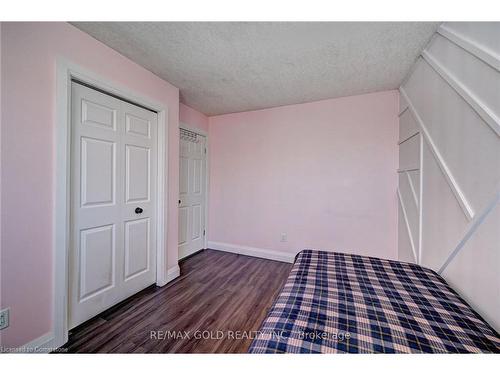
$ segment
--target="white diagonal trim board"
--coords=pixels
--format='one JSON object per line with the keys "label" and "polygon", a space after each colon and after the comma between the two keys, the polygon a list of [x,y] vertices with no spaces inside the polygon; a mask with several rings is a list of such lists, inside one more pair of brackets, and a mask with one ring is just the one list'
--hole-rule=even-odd
{"label": "white diagonal trim board", "polygon": [[423,190],[424,192],[423,183],[423,179],[425,171],[423,164],[424,153],[423,142],[423,137],[420,133],[420,142],[419,147],[420,151],[419,160],[420,164],[419,179],[419,230],[418,234],[419,236],[418,259],[418,264],[421,264],[422,260],[422,253],[423,231]]}
{"label": "white diagonal trim board", "polygon": [[455,31],[443,25],[438,28],[437,32],[441,35],[466,51],[489,65],[498,71],[500,71],[500,57],[493,52],[489,50],[485,47],[480,45],[461,35]]}
{"label": "white diagonal trim board", "polygon": [[400,117],[408,110],[408,106],[406,106],[403,110],[399,112],[398,117]]}
{"label": "white diagonal trim board", "polygon": [[404,139],[397,142],[399,143],[396,144],[400,145],[405,142],[409,140],[415,136],[416,136],[420,133],[418,131],[410,135]]}
{"label": "white diagonal trim board", "polygon": [[424,138],[444,176],[468,220],[471,221],[475,214],[473,209],[457,182],[431,137],[427,129],[403,87],[401,87],[400,92],[405,98],[412,114],[419,125]]}
{"label": "white diagonal trim board", "polygon": [[408,180],[409,186],[410,184],[410,189],[411,189],[415,204],[417,209],[419,208],[419,204],[415,188],[412,180],[408,171],[406,171],[404,172]]}
{"label": "white diagonal trim board", "polygon": [[463,248],[464,246],[485,220],[488,215],[492,212],[494,208],[500,201],[500,191],[498,191],[495,196],[492,202],[486,206],[486,208],[469,224],[467,229],[463,237],[459,242],[438,271],[439,274],[442,274],[446,268]]}
{"label": "white diagonal trim board", "polygon": [[402,211],[410,241],[412,252],[416,263],[418,261],[417,255],[416,251],[413,237],[411,229],[409,223],[407,215],[407,212],[403,201],[399,187],[398,186],[397,192]]}
{"label": "white diagonal trim board", "polygon": [[397,173],[401,173],[413,171],[417,171],[421,169],[418,167],[411,167],[409,168],[401,168],[397,169]]}
{"label": "white diagonal trim board", "polygon": [[433,68],[435,72],[457,92],[474,110],[486,124],[488,124],[495,133],[500,137],[500,120],[489,107],[484,104],[464,85],[456,78],[429,53],[423,50],[422,55],[423,59]]}

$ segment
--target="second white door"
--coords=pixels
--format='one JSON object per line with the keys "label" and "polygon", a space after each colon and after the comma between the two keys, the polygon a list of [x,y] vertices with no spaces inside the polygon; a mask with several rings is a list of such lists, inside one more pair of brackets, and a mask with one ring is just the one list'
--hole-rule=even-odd
{"label": "second white door", "polygon": [[179,171],[180,169],[179,184],[179,260],[198,251],[204,248],[205,236],[206,172],[206,137],[181,130],[180,149],[180,158]]}

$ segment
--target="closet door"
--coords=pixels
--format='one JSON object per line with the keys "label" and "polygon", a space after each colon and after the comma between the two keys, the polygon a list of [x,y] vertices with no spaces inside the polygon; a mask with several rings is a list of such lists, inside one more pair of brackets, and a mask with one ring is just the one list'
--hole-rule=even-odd
{"label": "closet door", "polygon": [[179,257],[180,259],[204,248],[205,228],[206,179],[206,137],[181,129],[179,169],[180,170],[179,185]]}
{"label": "closet door", "polygon": [[156,113],[148,111],[77,83],[73,83],[72,87],[71,220],[69,327],[72,328],[155,282],[156,276],[156,211],[156,139],[157,117]]}

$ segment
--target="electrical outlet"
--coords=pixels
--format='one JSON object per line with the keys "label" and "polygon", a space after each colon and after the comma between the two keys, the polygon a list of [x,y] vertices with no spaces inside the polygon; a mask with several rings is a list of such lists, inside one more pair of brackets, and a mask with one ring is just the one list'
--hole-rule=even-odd
{"label": "electrical outlet", "polygon": [[0,330],[2,330],[8,327],[9,325],[9,308],[7,308],[0,311]]}
{"label": "electrical outlet", "polygon": [[281,233],[281,242],[287,242],[287,233]]}

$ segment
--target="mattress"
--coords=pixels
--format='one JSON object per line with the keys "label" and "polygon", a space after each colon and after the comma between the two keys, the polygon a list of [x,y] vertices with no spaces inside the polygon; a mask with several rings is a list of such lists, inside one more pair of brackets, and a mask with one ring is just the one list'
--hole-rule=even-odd
{"label": "mattress", "polygon": [[500,353],[500,336],[435,272],[415,264],[356,255],[310,250],[303,250],[297,256],[289,277],[249,348],[249,353],[482,353]]}

